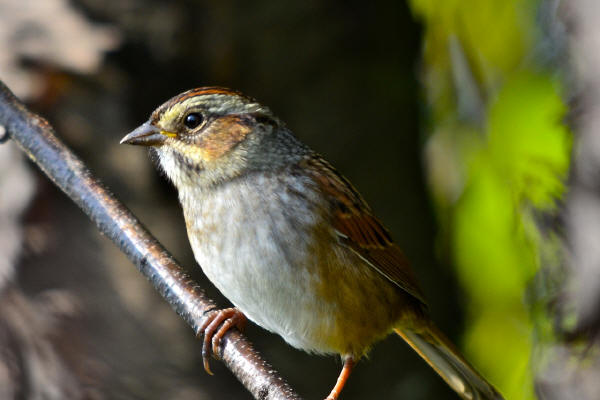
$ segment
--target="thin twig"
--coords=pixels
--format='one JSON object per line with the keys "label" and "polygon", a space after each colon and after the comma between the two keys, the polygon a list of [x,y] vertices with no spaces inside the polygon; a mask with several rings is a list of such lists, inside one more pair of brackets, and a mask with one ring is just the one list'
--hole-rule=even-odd
{"label": "thin twig", "polygon": [[[86,213],[102,233],[109,237],[136,266],[181,317],[197,332],[205,312],[214,308],[214,304],[186,274],[173,258],[163,247],[141,224],[136,217],[99,182],[76,156],[54,135],[54,131],[47,121],[28,110],[0,80],[0,131],[15,141],[34,163]],[[301,399],[288,385],[258,354],[243,335],[232,329],[222,341],[222,358],[227,366],[256,399]]]}

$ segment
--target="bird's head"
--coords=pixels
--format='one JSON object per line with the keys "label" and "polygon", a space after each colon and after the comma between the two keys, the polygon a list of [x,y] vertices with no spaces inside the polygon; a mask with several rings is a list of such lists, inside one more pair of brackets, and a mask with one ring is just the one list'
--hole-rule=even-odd
{"label": "bird's head", "polygon": [[121,143],[136,145],[151,146],[156,150],[160,166],[180,190],[183,185],[213,184],[234,178],[250,170],[272,169],[291,161],[302,147],[276,117],[270,111],[255,100],[240,93],[227,89],[215,87],[205,87],[187,91],[167,101],[153,112],[149,120],[123,138]]}

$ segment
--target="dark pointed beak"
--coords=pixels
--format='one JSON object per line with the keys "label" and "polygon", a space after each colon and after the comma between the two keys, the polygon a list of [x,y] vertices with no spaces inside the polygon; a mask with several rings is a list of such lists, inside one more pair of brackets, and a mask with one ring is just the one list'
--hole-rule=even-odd
{"label": "dark pointed beak", "polygon": [[167,136],[162,134],[159,128],[158,128],[149,122],[147,122],[137,128],[121,139],[120,144],[126,144],[148,146],[158,146],[164,143]]}

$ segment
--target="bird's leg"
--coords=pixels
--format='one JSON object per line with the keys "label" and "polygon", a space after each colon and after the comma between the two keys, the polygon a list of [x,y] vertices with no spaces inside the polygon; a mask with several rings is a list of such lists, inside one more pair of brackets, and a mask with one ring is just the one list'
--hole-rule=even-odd
{"label": "bird's leg", "polygon": [[213,374],[210,369],[209,360],[212,344],[212,353],[217,359],[219,356],[219,348],[222,337],[227,333],[227,331],[234,327],[241,331],[245,328],[247,320],[244,314],[236,308],[228,308],[226,309],[210,311],[206,316],[202,324],[198,329],[197,336],[204,335],[203,342],[202,353],[203,363],[205,371],[211,375]]}
{"label": "bird's leg", "polygon": [[354,366],[355,362],[354,358],[351,356],[346,356],[344,360],[344,364],[336,383],[334,387],[328,396],[325,400],[336,400],[347,381]]}

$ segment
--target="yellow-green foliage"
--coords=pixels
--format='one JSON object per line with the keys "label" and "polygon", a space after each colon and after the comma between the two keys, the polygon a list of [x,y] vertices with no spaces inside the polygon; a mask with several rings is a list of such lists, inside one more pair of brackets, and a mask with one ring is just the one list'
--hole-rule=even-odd
{"label": "yellow-green foliage", "polygon": [[458,39],[472,67],[472,72],[484,91],[493,91],[507,75],[523,62],[524,57],[530,49],[534,19],[533,8],[536,2],[531,0],[410,0],[414,13],[425,22],[424,53],[425,70],[430,101],[434,102],[434,111],[450,111],[454,103],[452,71],[450,67],[449,40],[454,37]]}
{"label": "yellow-green foliage", "polygon": [[[465,291],[468,316],[464,347],[470,358],[508,399],[534,399],[532,369],[529,362],[533,349],[533,320],[524,300],[525,290],[538,270],[542,246],[554,246],[555,242],[544,242],[532,222],[532,214],[538,210],[551,210],[565,189],[563,184],[568,168],[571,143],[570,134],[562,123],[565,111],[557,78],[536,64],[532,49],[536,42],[535,1],[499,0],[455,0],[449,1],[411,0],[413,11],[424,22],[425,42],[423,71],[430,110],[432,131],[428,133],[427,159],[432,189],[446,237],[442,238],[452,254],[458,277]],[[464,112],[460,105],[461,96],[467,96],[473,112]]]}

